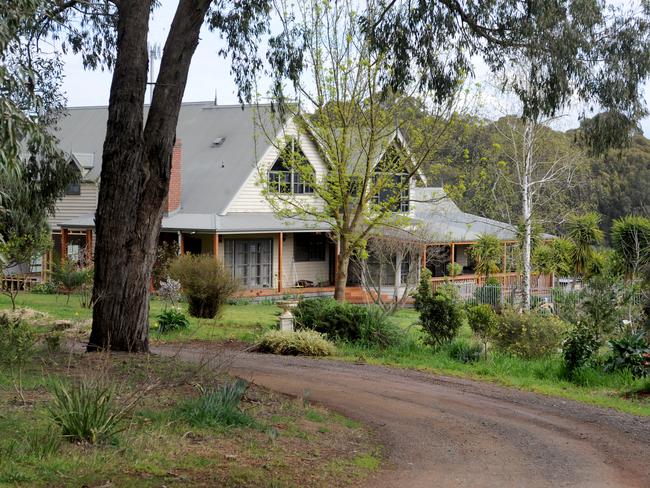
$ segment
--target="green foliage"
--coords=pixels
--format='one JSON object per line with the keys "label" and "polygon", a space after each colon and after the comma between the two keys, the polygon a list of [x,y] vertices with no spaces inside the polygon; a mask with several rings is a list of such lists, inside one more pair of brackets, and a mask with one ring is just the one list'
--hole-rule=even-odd
{"label": "green foliage", "polygon": [[562,277],[571,276],[573,269],[573,257],[575,253],[575,246],[570,240],[562,238],[557,238],[548,243],[538,244],[533,250],[532,260],[534,268],[540,273],[551,274]]}
{"label": "green foliage", "polygon": [[329,356],[336,353],[336,349],[333,343],[327,340],[324,334],[312,330],[284,331],[275,330],[266,332],[258,341],[254,347],[257,352],[285,355],[320,356]]}
{"label": "green foliage", "polygon": [[0,363],[4,363],[10,365],[23,366],[33,356],[34,352],[35,336],[28,323],[19,319],[14,319],[10,318],[5,314],[0,314]]}
{"label": "green foliage", "polygon": [[627,272],[634,275],[650,266],[650,219],[639,216],[626,216],[613,221],[611,232],[611,238],[612,246],[624,265]]}
{"label": "green foliage", "polygon": [[186,329],[190,328],[190,322],[182,311],[171,308],[164,311],[157,316],[158,326],[158,334],[164,334],[168,332]]}
{"label": "green foliage", "polygon": [[588,272],[590,266],[595,254],[594,246],[602,244],[604,239],[604,234],[600,226],[601,219],[600,215],[595,212],[590,212],[581,215],[573,214],[568,218],[566,226],[567,236],[573,244],[573,271],[578,276],[585,276]]}
{"label": "green foliage", "polygon": [[47,295],[57,294],[57,284],[50,280],[44,282],[33,285],[30,289],[31,293]]}
{"label": "green foliage", "polygon": [[476,274],[488,278],[491,274],[499,272],[503,250],[502,244],[496,236],[487,234],[479,237],[478,241],[469,249],[470,254],[474,262]]}
{"label": "green foliage", "polygon": [[254,419],[241,410],[240,406],[243,398],[248,388],[248,383],[240,378],[222,385],[218,388],[210,391],[202,391],[200,397],[183,402],[178,409],[181,417],[191,425],[202,427],[221,427],[250,426],[254,424]]}
{"label": "green foliage", "polygon": [[480,304],[478,305],[468,306],[466,310],[469,325],[473,332],[484,345],[486,355],[487,357],[487,345],[489,341],[495,334],[497,330],[499,322],[498,316],[490,305],[484,304]]}
{"label": "green foliage", "polygon": [[523,358],[539,358],[554,353],[559,349],[563,336],[567,329],[567,324],[554,315],[533,312],[519,313],[513,310],[507,309],[502,312],[499,322],[498,329],[495,335],[495,345],[500,351]]}
{"label": "green foliage", "polygon": [[453,277],[458,276],[462,273],[463,266],[459,263],[455,262],[453,263],[448,263],[446,267],[446,270],[447,276]]}
{"label": "green foliage", "polygon": [[338,302],[329,298],[304,299],[300,302],[294,312],[297,327],[312,330],[326,334],[329,338],[354,342],[361,342],[385,347],[398,344],[404,336],[398,328],[390,322],[385,312],[376,306],[364,306]]}
{"label": "green foliage", "polygon": [[220,313],[223,307],[239,287],[239,283],[224,266],[220,260],[208,255],[184,255],[179,257],[170,264],[169,269],[170,276],[180,282],[188,302],[189,314],[194,317],[207,318],[214,318]]}
{"label": "green foliage", "polygon": [[456,339],[444,345],[440,348],[452,359],[464,363],[473,363],[479,361],[482,350],[481,345],[474,342],[471,342],[465,339]]}
{"label": "green foliage", "polygon": [[597,332],[590,327],[583,323],[578,323],[569,330],[562,344],[562,354],[566,370],[570,378],[577,369],[589,364],[593,357],[597,354],[600,344]]}
{"label": "green foliage", "polygon": [[93,269],[89,267],[81,267],[77,262],[70,260],[65,260],[64,262],[55,265],[52,275],[52,282],[62,291],[68,295],[80,290],[84,286],[92,283],[93,275]]}
{"label": "green foliage", "polygon": [[628,369],[635,378],[644,377],[650,374],[650,346],[646,340],[644,331],[628,334],[618,339],[609,340],[610,356],[606,363],[606,370],[610,371]]}
{"label": "green foliage", "polygon": [[48,414],[57,426],[61,428],[63,436],[71,442],[86,442],[93,444],[111,441],[114,436],[126,428],[123,421],[133,408],[133,402],[120,408],[115,401],[115,389],[111,386],[105,386],[97,382],[84,380],[70,386],[58,381],[52,382],[51,389],[54,398],[46,407]]}
{"label": "green foliage", "polygon": [[450,341],[456,336],[465,318],[463,307],[458,295],[458,291],[454,285],[444,285],[437,288],[435,292],[431,293],[430,279],[425,273],[422,278],[415,297],[415,308],[419,313],[421,326],[426,336],[425,341],[428,345],[437,346]]}

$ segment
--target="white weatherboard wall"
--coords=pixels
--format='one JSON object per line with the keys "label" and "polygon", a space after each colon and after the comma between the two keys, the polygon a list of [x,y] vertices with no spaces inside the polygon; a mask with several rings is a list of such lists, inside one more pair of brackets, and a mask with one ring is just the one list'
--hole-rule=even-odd
{"label": "white weatherboard wall", "polygon": [[[271,145],[259,162],[256,168],[254,168],[244,184],[237,193],[225,212],[273,212],[272,208],[262,193],[262,189],[260,186],[260,176],[266,175],[278,157],[279,151],[275,145]],[[326,167],[313,141],[304,134],[300,134],[299,139],[299,144],[305,156],[314,169],[317,178],[321,179],[325,177],[326,173]],[[290,124],[278,139],[281,139],[286,136],[299,136],[294,124]],[[310,195],[296,197],[317,201],[315,196]]]}
{"label": "white weatherboard wall", "polygon": [[66,195],[56,203],[55,213],[49,219],[49,223],[52,229],[59,229],[61,223],[77,217],[94,214],[96,210],[98,198],[98,187],[96,183],[86,182],[80,184],[80,195]]}

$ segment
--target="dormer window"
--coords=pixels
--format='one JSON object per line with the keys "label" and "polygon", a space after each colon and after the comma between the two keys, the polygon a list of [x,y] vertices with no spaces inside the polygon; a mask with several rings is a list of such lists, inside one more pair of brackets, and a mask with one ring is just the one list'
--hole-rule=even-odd
{"label": "dormer window", "polygon": [[377,191],[373,196],[373,203],[385,205],[388,210],[395,212],[408,212],[410,195],[409,173],[404,170],[402,159],[395,148],[392,147],[387,150],[385,155],[375,169],[375,173],[373,177],[373,184],[379,187]]}
{"label": "dormer window", "polygon": [[313,188],[304,179],[303,174],[307,171],[312,172],[313,170],[306,157],[295,140],[291,139],[287,143],[283,149],[269,172],[269,182],[271,189],[280,193],[291,194],[310,194],[314,192]]}

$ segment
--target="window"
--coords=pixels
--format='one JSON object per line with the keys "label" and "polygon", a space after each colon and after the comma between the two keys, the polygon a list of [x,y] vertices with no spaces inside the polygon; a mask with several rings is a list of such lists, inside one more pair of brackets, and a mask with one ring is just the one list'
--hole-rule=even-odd
{"label": "window", "polygon": [[307,159],[295,140],[291,139],[282,150],[275,163],[269,172],[269,183],[272,189],[280,193],[309,194],[313,193],[313,187],[304,181],[303,175],[306,171],[302,168],[307,168],[307,171],[313,171]]}
{"label": "window", "polygon": [[80,190],[80,184],[81,183],[77,182],[76,183],[72,183],[67,187],[66,191],[66,195],[80,195],[81,191]]}
{"label": "window", "polygon": [[409,212],[409,175],[406,173],[398,173],[393,175],[392,178],[386,178],[386,175],[377,171],[373,179],[373,184],[377,184],[378,180],[384,182],[379,190],[373,197],[374,204],[388,204],[388,209],[394,212]]}
{"label": "window", "polygon": [[373,197],[374,204],[383,204],[387,205],[388,210],[395,212],[409,212],[409,174],[404,170],[403,161],[403,154],[400,154],[395,146],[391,146],[386,151],[382,159],[377,165],[373,179],[373,184],[381,187]]}
{"label": "window", "polygon": [[294,262],[325,261],[326,257],[327,239],[325,235],[321,234],[294,234]]}

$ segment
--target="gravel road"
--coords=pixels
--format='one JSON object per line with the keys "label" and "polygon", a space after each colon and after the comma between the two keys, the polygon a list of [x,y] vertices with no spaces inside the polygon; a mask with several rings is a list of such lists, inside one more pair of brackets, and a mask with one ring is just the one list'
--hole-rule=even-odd
{"label": "gravel road", "polygon": [[[231,356],[228,361],[230,373],[281,393],[304,397],[366,424],[375,430],[386,449],[386,466],[369,480],[368,486],[373,488],[404,487],[412,488],[447,487],[650,487],[650,420],[575,402],[515,390],[486,383],[397,369],[336,361],[232,352],[220,352]],[[194,346],[180,350],[182,359],[194,360],[213,354]],[[157,352],[165,354],[178,353],[175,348],[158,348]]]}

